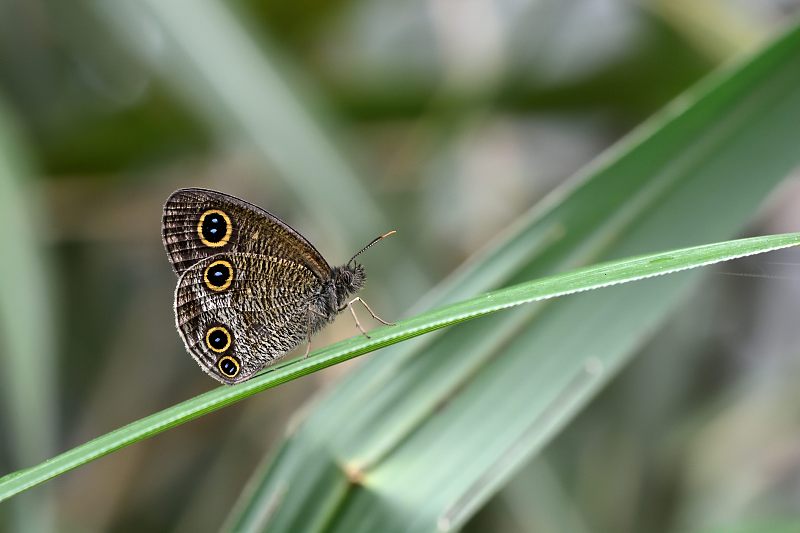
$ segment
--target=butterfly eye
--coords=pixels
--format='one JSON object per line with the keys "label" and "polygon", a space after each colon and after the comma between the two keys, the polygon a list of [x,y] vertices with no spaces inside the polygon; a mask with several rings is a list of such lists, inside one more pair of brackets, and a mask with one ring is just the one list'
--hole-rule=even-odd
{"label": "butterfly eye", "polygon": [[218,360],[217,366],[221,373],[225,376],[229,378],[233,378],[237,376],[240,370],[240,364],[234,357],[230,356],[225,356]]}
{"label": "butterfly eye", "polygon": [[197,228],[198,234],[203,244],[210,247],[221,247],[228,243],[232,232],[232,226],[231,221],[227,214],[220,210],[212,209],[204,212],[200,217]]}
{"label": "butterfly eye", "polygon": [[231,285],[233,278],[233,268],[230,262],[226,260],[217,260],[212,263],[205,269],[203,278],[206,285],[211,290],[219,292],[225,290]]}
{"label": "butterfly eye", "polygon": [[227,328],[220,326],[214,326],[207,330],[205,338],[207,346],[213,351],[219,353],[225,352],[231,345],[232,341],[231,336]]}

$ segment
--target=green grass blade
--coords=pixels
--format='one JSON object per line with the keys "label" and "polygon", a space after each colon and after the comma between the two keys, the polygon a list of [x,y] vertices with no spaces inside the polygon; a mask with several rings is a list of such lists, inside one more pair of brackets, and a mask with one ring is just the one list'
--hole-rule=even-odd
{"label": "green grass blade", "polygon": [[330,346],[303,360],[297,360],[278,366],[247,382],[233,387],[221,387],[111,432],[36,466],[0,477],[0,501],[72,469],[124,447],[283,383],[380,348],[448,326],[526,303],[665,274],[800,244],[800,234],[794,233],[738,240],[649,255],[613,262],[521,284],[428,312],[403,321],[394,326],[382,328],[371,333],[371,338],[355,337]]}
{"label": "green grass blade", "polygon": [[[9,431],[4,431],[2,436],[17,466],[39,461],[53,453],[56,437],[57,418],[56,405],[56,345],[49,283],[43,246],[34,229],[35,221],[31,214],[42,211],[31,200],[28,189],[32,186],[32,174],[20,144],[16,139],[5,108],[0,104],[0,227],[5,228],[3,243],[3,259],[0,263],[0,361],[3,367],[0,379]],[[51,499],[46,493],[37,498],[22,502],[16,514],[16,530],[52,531],[54,519]]]}
{"label": "green grass blade", "polygon": [[[259,44],[223,2],[213,1],[200,4],[187,0],[166,3],[155,0],[146,0],[133,5],[97,3],[96,8],[121,34],[133,51],[154,68],[187,103],[221,135],[232,133],[253,144],[269,166],[277,169],[287,185],[325,220],[337,227],[344,225],[345,233],[356,239],[365,239],[375,231],[370,228],[385,227],[388,223],[374,200],[369,197],[352,169],[336,150],[309,112],[309,105],[298,98],[301,93],[286,80],[264,39]],[[147,32],[157,32],[164,42],[156,54],[148,45]],[[361,207],[355,212],[350,212],[354,202]],[[342,212],[349,212],[349,217],[337,216]]]}

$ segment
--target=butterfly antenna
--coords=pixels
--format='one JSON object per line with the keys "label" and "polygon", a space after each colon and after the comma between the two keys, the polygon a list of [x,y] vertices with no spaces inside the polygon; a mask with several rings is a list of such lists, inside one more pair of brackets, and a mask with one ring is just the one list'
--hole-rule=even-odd
{"label": "butterfly antenna", "polygon": [[358,256],[364,252],[378,242],[383,239],[392,235],[396,233],[396,230],[392,230],[388,232],[379,236],[374,239],[360,250],[348,261],[347,265],[350,265],[355,259]]}

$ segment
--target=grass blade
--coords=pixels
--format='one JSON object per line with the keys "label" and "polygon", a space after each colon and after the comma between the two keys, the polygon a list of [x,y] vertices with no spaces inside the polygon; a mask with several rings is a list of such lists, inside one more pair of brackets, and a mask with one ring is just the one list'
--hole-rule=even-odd
{"label": "grass blade", "polygon": [[[43,247],[34,230],[35,222],[30,214],[40,212],[28,194],[32,176],[20,145],[17,141],[4,108],[0,105],[0,226],[7,230],[3,245],[3,259],[0,263],[0,359],[3,365],[2,387],[10,430],[3,435],[17,465],[30,464],[52,454],[56,439],[56,344],[48,276]],[[53,505],[49,495],[43,494],[38,498],[21,502],[15,517],[18,530],[45,531],[53,529]]]}
{"label": "grass blade", "polygon": [[643,256],[581,269],[568,273],[509,287],[425,313],[403,321],[392,327],[382,328],[371,333],[371,338],[355,337],[330,346],[305,359],[292,361],[276,367],[249,381],[233,387],[221,387],[111,432],[36,466],[0,477],[0,502],[6,499],[74,468],[124,447],[283,383],[386,346],[442,328],[522,304],[670,273],[800,244],[800,234],[794,233],[738,240]]}

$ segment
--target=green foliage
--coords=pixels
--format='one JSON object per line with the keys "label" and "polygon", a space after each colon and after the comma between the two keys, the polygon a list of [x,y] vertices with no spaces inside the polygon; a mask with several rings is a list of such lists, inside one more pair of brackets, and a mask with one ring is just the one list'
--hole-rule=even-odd
{"label": "green foliage", "polygon": [[[761,278],[726,277],[719,306],[708,305],[717,284],[692,271],[586,292],[582,291],[796,244],[797,233],[728,242],[738,235],[795,230],[774,212],[793,197],[773,193],[800,160],[796,138],[800,115],[800,30],[796,26],[772,43],[704,79],[568,180],[561,180],[720,62],[773,34],[777,18],[767,7],[707,6],[692,1],[468,3],[456,12],[431,3],[305,1],[291,7],[251,0],[44,3],[0,2],[0,93],[10,104],[0,117],[0,224],[4,239],[0,279],[0,358],[3,364],[0,445],[0,501],[0,530],[195,530],[225,525],[238,530],[355,532],[456,530],[513,533],[564,531],[792,531],[798,515],[791,488],[798,470],[791,458],[798,421],[791,272],[769,279],[750,300],[742,298]],[[263,205],[304,231],[330,259],[346,258],[370,237],[394,227],[399,235],[369,257],[366,297],[387,318],[414,304],[406,320],[271,368],[248,384],[197,394],[211,385],[183,351],[173,326],[169,299],[175,282],[158,239],[159,208],[169,191],[191,185],[223,189]],[[198,417],[203,419],[67,476],[62,473]],[[499,231],[499,237],[431,291],[428,287]],[[314,347],[344,336],[346,318],[319,334]],[[287,385],[212,417],[203,416],[282,383]],[[358,365],[319,370],[383,347]],[[30,144],[23,148],[10,133],[9,122],[18,123]],[[782,323],[794,341],[785,343],[766,324]],[[303,410],[296,407],[323,384],[328,386]],[[712,341],[713,323],[728,331]],[[252,479],[231,510],[245,478]],[[761,308],[780,298],[783,308]]]}

